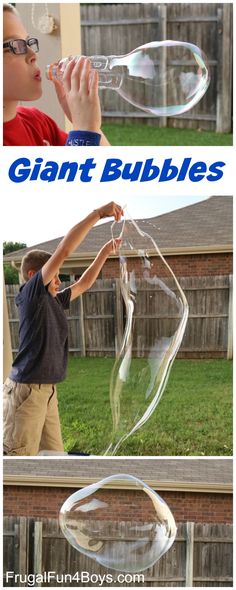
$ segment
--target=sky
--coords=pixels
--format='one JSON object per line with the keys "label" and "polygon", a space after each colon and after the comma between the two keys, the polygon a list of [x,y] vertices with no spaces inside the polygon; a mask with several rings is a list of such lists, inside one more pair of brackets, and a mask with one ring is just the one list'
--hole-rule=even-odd
{"label": "sky", "polygon": [[[70,196],[70,206],[68,207],[67,195],[63,194],[63,199],[55,194],[55,198],[49,200],[48,195],[42,194],[38,197],[36,202],[31,192],[27,192],[24,198],[24,211],[22,211],[22,203],[20,198],[14,205],[14,212],[12,209],[12,203],[9,203],[8,215],[5,215],[5,220],[9,220],[2,229],[3,233],[3,241],[23,242],[29,247],[64,235],[77,223],[94,209],[106,203],[107,199],[103,202],[99,194],[99,201],[97,195],[89,196],[89,199],[78,200],[78,195]],[[203,200],[208,197],[168,196],[155,197],[146,195],[138,197],[137,196],[121,197],[118,202],[122,206],[127,206],[127,211],[132,218],[137,219],[154,217],[179,208],[185,207]]]}

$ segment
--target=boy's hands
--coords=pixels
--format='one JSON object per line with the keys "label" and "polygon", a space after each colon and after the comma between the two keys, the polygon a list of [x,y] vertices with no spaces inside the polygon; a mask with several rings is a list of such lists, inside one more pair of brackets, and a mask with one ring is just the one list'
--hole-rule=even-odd
{"label": "boy's hands", "polygon": [[72,122],[71,114],[67,101],[66,94],[62,81],[58,79],[53,79],[53,82],[54,86],[57,96],[59,102],[64,112],[64,113],[70,122]]}
{"label": "boy's hands", "polygon": [[100,250],[94,261],[92,263],[85,271],[82,275],[77,282],[70,286],[71,292],[71,302],[77,297],[90,288],[98,276],[100,271],[107,259],[111,253],[116,253],[120,247],[122,240],[119,238],[108,240]]}
{"label": "boy's hands", "polygon": [[98,213],[99,213],[100,219],[107,217],[111,217],[114,216],[115,221],[119,221],[124,214],[124,212],[121,206],[120,206],[113,201],[97,209]]}
{"label": "boy's hands", "polygon": [[[42,276],[44,285],[47,285],[55,276],[58,272],[64,261],[81,243],[98,220],[98,217],[114,216],[114,217],[118,222],[123,214],[123,208],[113,202],[112,202],[92,212],[84,219],[73,227],[60,242],[52,256],[50,258],[44,265],[42,269]],[[77,281],[76,286],[73,291],[73,298],[86,290],[91,285],[98,275],[106,259],[112,251],[116,251],[120,245],[121,241],[119,238],[114,240],[110,240],[102,249],[94,261],[83,275],[79,281]]]}
{"label": "boy's hands", "polygon": [[102,249],[106,254],[108,257],[111,253],[115,254],[119,250],[122,241],[121,238],[115,238],[117,239],[112,239],[107,242],[103,247]]}
{"label": "boy's hands", "polygon": [[90,60],[82,56],[76,62],[76,59],[71,60],[66,66],[62,83],[55,79],[54,84],[59,101],[66,115],[73,125],[73,130],[90,131],[100,133],[101,121],[101,111],[98,93],[98,73],[91,69],[91,65]]}

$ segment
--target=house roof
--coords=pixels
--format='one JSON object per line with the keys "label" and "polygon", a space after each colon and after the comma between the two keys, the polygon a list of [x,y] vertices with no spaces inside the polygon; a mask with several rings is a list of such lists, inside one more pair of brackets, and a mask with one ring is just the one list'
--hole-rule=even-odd
{"label": "house roof", "polygon": [[[88,458],[84,459],[68,457],[58,458],[42,457],[35,459],[16,459],[4,458],[3,480],[5,485],[13,485],[57,487],[83,487],[97,481],[114,474],[128,473],[143,480],[157,490],[177,490],[199,492],[232,493],[232,473],[233,463],[231,458],[209,459],[202,459],[192,458],[182,459],[131,458],[118,458],[108,459]],[[117,482],[109,487],[129,487]]]}
{"label": "house roof", "polygon": [[[233,196],[213,196],[208,199],[152,218],[136,220],[141,230],[151,235],[164,255],[173,254],[216,252],[232,252],[233,236]],[[80,264],[86,266],[90,259],[94,257],[105,242],[111,238],[111,226],[113,222],[98,224],[92,229],[76,251],[68,258],[64,265],[64,270],[72,264],[76,266]],[[14,261],[17,267],[23,256],[30,250],[34,248],[43,249],[53,253],[62,238],[55,239],[13,252],[4,256],[4,262]]]}

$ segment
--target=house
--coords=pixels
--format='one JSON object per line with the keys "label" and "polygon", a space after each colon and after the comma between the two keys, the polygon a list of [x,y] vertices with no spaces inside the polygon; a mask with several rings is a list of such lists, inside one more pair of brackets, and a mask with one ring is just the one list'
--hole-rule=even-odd
{"label": "house", "polygon": [[[233,259],[233,196],[213,196],[208,199],[149,219],[138,219],[137,223],[141,230],[151,235],[177,277],[229,275],[232,273]],[[90,232],[76,251],[66,259],[61,269],[62,273],[72,277],[81,275],[85,268],[91,263],[98,251],[107,240],[111,239],[111,227],[112,221],[95,226]],[[19,270],[22,257],[30,250],[34,248],[43,249],[53,254],[62,237],[10,253],[4,256],[4,262],[13,264]],[[111,278],[119,275],[119,264],[118,255],[111,255],[104,265],[99,278]],[[155,262],[157,257],[154,248],[150,254]],[[128,250],[127,255],[131,256],[132,252]]]}
{"label": "house", "polygon": [[[4,516],[24,516],[57,518],[61,506],[67,497],[77,490],[116,473],[127,473],[144,481],[160,494],[167,503],[175,516],[176,522],[183,522],[190,521],[210,523],[232,523],[232,459],[228,458],[220,459],[159,459],[119,458],[100,461],[91,458],[81,459],[69,457],[62,459],[41,457],[36,459],[4,459],[4,472],[3,476],[4,490]],[[120,499],[123,493],[132,507],[134,492],[127,483],[114,482],[110,487],[114,500],[114,512],[120,503]],[[104,490],[104,495],[111,492]]]}
{"label": "house", "polygon": [[[232,540],[232,459],[127,459],[115,458],[101,461],[97,459],[49,458],[39,457],[35,459],[4,459],[4,567],[6,581],[9,572],[24,574],[32,573],[55,572],[62,581],[65,571],[70,577],[70,585],[78,587],[78,572],[87,572],[89,579],[98,581],[101,577],[106,587],[106,574],[113,575],[114,583],[122,582],[114,568],[124,572],[142,571],[142,577],[128,578],[136,586],[155,587],[159,585],[189,587],[215,584],[228,587],[233,585],[232,570],[233,561]],[[167,503],[177,524],[177,535],[171,548],[158,560],[158,534],[168,525],[166,519],[169,513],[164,504],[157,504],[166,512],[160,528],[160,512],[156,514],[156,505],[150,493],[144,493],[142,486],[134,487],[120,475],[119,480],[111,480],[106,488],[97,490],[95,497],[89,496],[89,501],[83,499],[80,512],[77,504],[72,516],[67,513],[68,522],[73,522],[72,531],[77,544],[71,547],[72,536],[65,538],[60,528],[58,516],[62,504],[71,494],[79,489],[86,492],[86,486],[109,476],[126,473],[142,480],[156,490]],[[89,552],[82,550],[88,548]]]}
{"label": "house", "polygon": [[[138,226],[145,232],[151,234],[169,265],[179,279],[189,304],[190,312],[185,336],[179,355],[189,358],[232,358],[232,288],[233,246],[232,230],[233,222],[233,198],[229,196],[214,196],[206,200],[150,219],[137,220]],[[119,343],[116,339],[116,330],[119,325],[119,342],[121,341],[125,318],[124,306],[119,298],[119,254],[109,256],[102,270],[99,279],[90,290],[73,303],[68,316],[70,323],[69,348],[71,352],[84,356],[97,355],[113,355]],[[111,237],[111,221],[94,227],[77,250],[65,260],[61,272],[70,275],[71,282],[91,263],[102,244]],[[11,337],[13,352],[17,351],[18,339],[17,309],[11,303],[18,286],[13,286],[14,292],[9,288],[7,294],[9,301]],[[22,257],[33,247],[6,254],[4,262],[12,262],[19,272]],[[161,276],[162,263],[153,244],[148,256],[152,259],[152,273]],[[137,275],[141,266],[136,250],[122,250]],[[34,247],[53,252],[62,238],[34,245]],[[154,319],[158,312],[142,307],[142,313],[153,314]],[[140,235],[140,249],[142,246],[142,239]]]}

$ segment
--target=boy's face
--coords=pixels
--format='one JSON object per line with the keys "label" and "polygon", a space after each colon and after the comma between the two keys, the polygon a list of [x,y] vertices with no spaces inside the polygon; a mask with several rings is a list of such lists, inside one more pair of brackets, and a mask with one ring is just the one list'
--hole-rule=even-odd
{"label": "boy's face", "polygon": [[[35,100],[41,97],[42,91],[41,76],[36,59],[36,55],[32,49],[28,46],[26,54],[14,54],[7,49],[3,49],[3,83],[4,103],[11,102],[17,102],[20,100]],[[5,11],[3,17],[3,41],[6,42],[17,39],[27,40],[28,36],[26,31],[19,17],[11,12]]]}
{"label": "boy's face", "polygon": [[56,297],[56,296],[58,293],[61,282],[58,274],[57,273],[49,284],[48,289],[48,291],[52,297]]}

